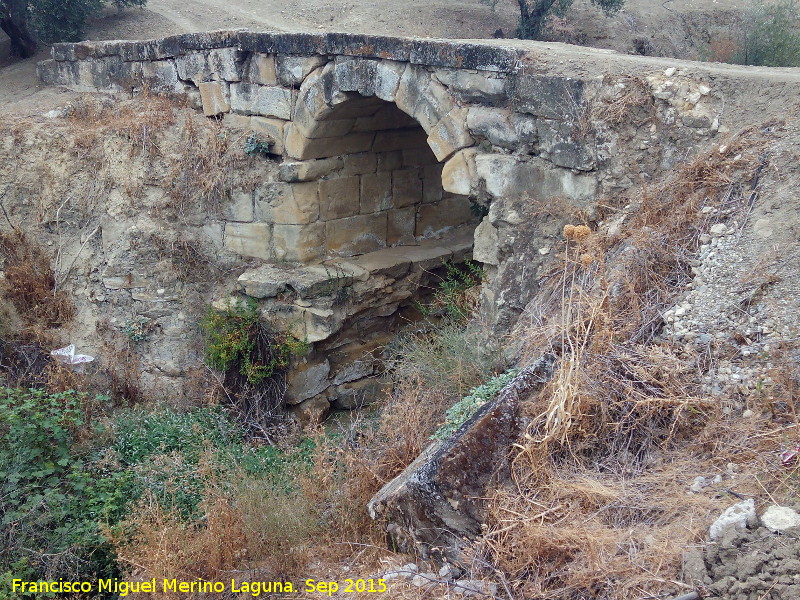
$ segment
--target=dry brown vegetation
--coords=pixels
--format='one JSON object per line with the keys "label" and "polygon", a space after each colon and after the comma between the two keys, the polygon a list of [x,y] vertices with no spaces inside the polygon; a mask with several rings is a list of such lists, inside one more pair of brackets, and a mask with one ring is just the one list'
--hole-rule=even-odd
{"label": "dry brown vegetation", "polygon": [[[729,418],[719,399],[704,397],[700,378],[716,357],[685,352],[683,346],[657,337],[661,314],[690,276],[687,261],[709,224],[703,206],[745,211],[759,166],[764,164],[765,139],[753,129],[732,138],[723,151],[713,151],[684,166],[663,185],[645,187],[637,198],[621,198],[621,203],[636,202],[623,238],[610,238],[583,225],[565,227],[562,263],[546,279],[545,290],[516,333],[525,340],[528,360],[553,351],[560,359],[552,382],[524,408],[530,423],[515,453],[513,485],[498,492],[489,505],[490,527],[477,552],[516,598],[649,598],[660,593],[688,591],[680,579],[682,549],[702,540],[709,524],[731,500],[722,488],[716,496],[686,493],[687,486],[698,473],[724,473],[729,462],[741,469],[736,492],[761,497],[776,493],[790,476],[774,477],[760,449],[780,447],[781,426],[765,420],[747,423]],[[785,386],[780,399],[792,415],[797,392]]]}

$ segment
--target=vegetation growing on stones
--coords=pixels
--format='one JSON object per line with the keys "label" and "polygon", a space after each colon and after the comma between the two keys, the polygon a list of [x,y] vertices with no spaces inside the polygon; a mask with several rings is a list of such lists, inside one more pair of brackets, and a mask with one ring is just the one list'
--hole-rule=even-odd
{"label": "vegetation growing on stones", "polygon": [[286,334],[275,331],[260,319],[256,303],[252,300],[242,306],[232,306],[225,310],[209,309],[201,324],[207,340],[206,355],[210,366],[224,372],[235,372],[246,379],[249,384],[258,385],[284,371],[289,365],[291,356],[304,353],[308,345]]}
{"label": "vegetation growing on stones", "polygon": [[447,410],[445,423],[432,435],[430,439],[441,440],[446,440],[474,415],[479,409],[494,398],[499,391],[519,373],[519,369],[511,369],[504,373],[490,379],[485,383],[472,389],[470,393]]}

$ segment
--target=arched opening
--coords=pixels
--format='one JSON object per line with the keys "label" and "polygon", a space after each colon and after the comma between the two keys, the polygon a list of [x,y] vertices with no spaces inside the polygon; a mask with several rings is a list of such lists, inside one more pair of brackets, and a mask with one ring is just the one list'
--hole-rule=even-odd
{"label": "arched opening", "polygon": [[477,225],[468,197],[444,191],[442,185],[443,163],[439,162],[428,144],[428,135],[415,119],[402,111],[394,104],[377,98],[350,93],[347,99],[335,105],[317,119],[299,119],[292,123],[287,139],[287,152],[298,160],[287,160],[282,166],[282,178],[293,186],[292,196],[302,202],[312,202],[315,195],[319,206],[317,220],[306,222],[301,246],[308,250],[286,258],[309,262],[314,260],[356,256],[396,246],[415,245],[426,240],[439,239]]}
{"label": "arched opening", "polygon": [[433,140],[433,110],[410,116],[405,105],[366,94],[325,85],[325,72],[335,72],[331,63],[309,75],[299,92],[292,120],[286,126],[279,182],[269,185],[271,196],[263,200],[265,220],[271,222],[271,240],[277,261],[244,273],[239,279],[244,293],[261,300],[262,311],[271,321],[311,344],[311,350],[289,373],[287,400],[297,414],[309,419],[320,419],[331,409],[351,409],[379,396],[382,350],[410,319],[421,317],[415,306],[434,290],[446,272],[445,261],[460,264],[472,256],[473,235],[478,222],[468,196],[445,191],[442,184],[443,158],[449,158]]}

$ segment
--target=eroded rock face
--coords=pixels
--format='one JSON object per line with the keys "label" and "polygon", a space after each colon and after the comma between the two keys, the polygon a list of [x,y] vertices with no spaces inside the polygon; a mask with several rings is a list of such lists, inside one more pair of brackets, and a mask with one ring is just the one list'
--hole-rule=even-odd
{"label": "eroded rock face", "polygon": [[367,506],[371,517],[386,522],[388,533],[393,543],[406,552],[418,551],[424,557],[441,558],[443,553],[449,560],[460,561],[464,540],[479,535],[485,513],[483,499],[489,490],[509,477],[509,453],[520,432],[519,402],[539,389],[551,377],[555,358],[547,355],[522,371],[490,402],[485,405],[447,440],[433,443],[405,470],[376,494]]}

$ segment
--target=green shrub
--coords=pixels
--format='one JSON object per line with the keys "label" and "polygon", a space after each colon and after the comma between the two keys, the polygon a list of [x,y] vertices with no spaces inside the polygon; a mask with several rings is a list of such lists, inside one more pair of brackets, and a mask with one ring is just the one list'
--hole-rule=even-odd
{"label": "green shrub", "polygon": [[25,390],[2,388],[0,392],[0,511],[2,517],[0,524],[0,572],[11,568],[23,558],[29,559],[31,567],[45,577],[68,567],[88,578],[101,572],[114,572],[113,559],[100,530],[100,523],[120,518],[127,501],[124,494],[124,473],[99,479],[87,456],[76,450],[78,437],[91,430],[84,420],[89,401],[86,395],[71,391],[53,394],[40,390]]}
{"label": "green shrub", "polygon": [[437,324],[431,324],[429,329],[401,334],[387,347],[387,364],[397,381],[408,381],[417,380],[426,390],[459,399],[471,388],[490,377],[497,361],[488,334],[476,324],[465,325],[457,321],[445,320]]}
{"label": "green shrub", "polygon": [[733,54],[732,62],[738,64],[780,67],[793,67],[800,66],[800,5],[797,0],[778,0],[771,3],[760,2],[746,13],[743,21],[741,43],[738,51]]}
{"label": "green shrub", "polygon": [[297,340],[289,335],[275,331],[259,319],[257,305],[252,300],[243,306],[234,306],[222,311],[210,307],[201,324],[206,337],[206,356],[210,366],[224,372],[235,371],[253,385],[257,385],[288,368],[292,355],[304,353],[307,349],[307,343]]}
{"label": "green shrub", "polygon": [[446,415],[446,422],[431,436],[431,440],[445,440],[451,436],[483,406],[490,401],[519,373],[519,369],[510,369],[510,370],[489,380],[485,383],[472,389],[468,395],[448,409]]}
{"label": "green shrub", "polygon": [[475,307],[475,297],[470,295],[468,291],[481,284],[485,273],[483,269],[479,264],[467,259],[463,264],[457,265],[450,261],[444,261],[445,273],[433,295],[433,301],[426,305],[419,303],[418,307],[425,317],[443,313],[449,319],[464,323],[469,319]]}

